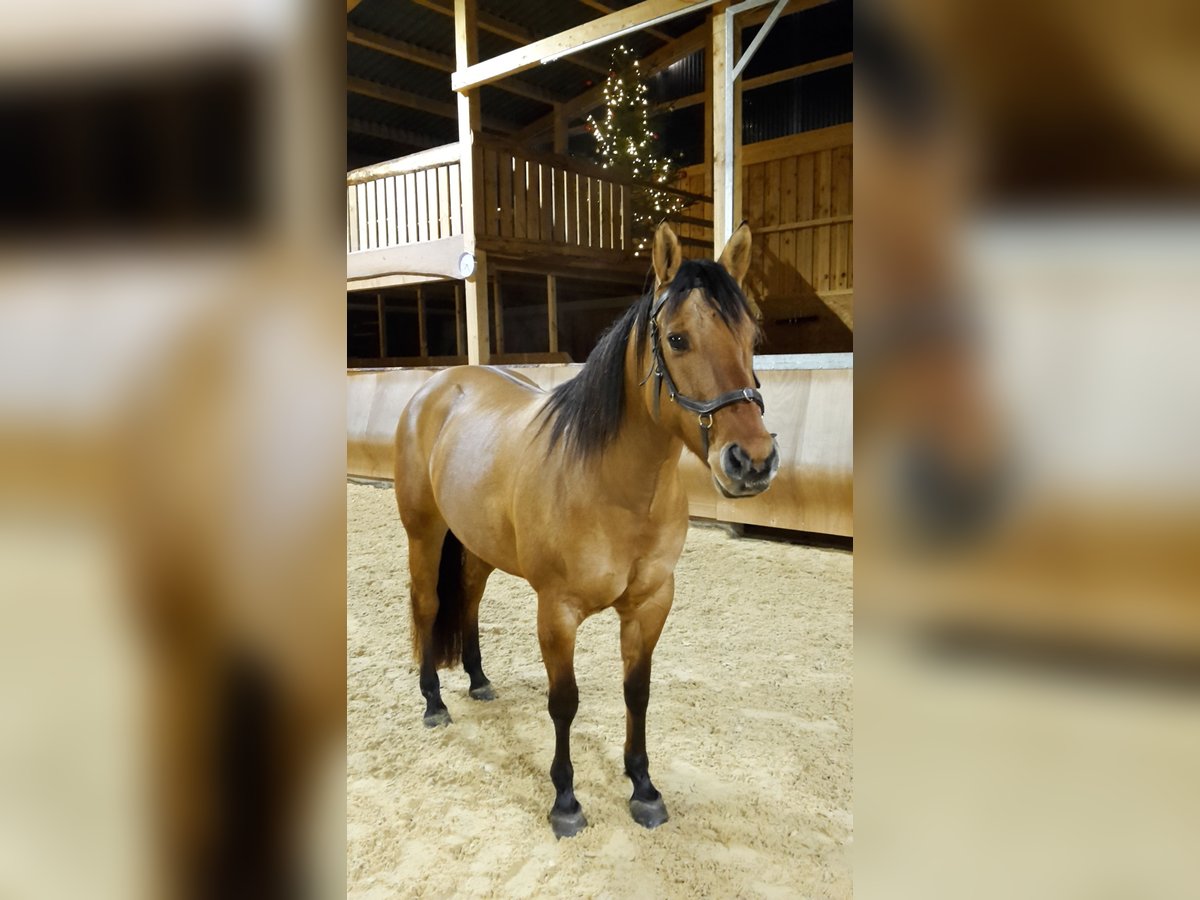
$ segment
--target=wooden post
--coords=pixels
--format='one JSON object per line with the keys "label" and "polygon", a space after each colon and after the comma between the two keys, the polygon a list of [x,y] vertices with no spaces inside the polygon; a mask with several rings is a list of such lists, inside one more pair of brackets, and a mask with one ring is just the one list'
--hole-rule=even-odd
{"label": "wooden post", "polygon": [[[704,169],[704,192],[708,197],[713,197],[714,177],[713,171],[714,155],[714,93],[713,88],[714,80],[713,29],[709,28],[705,40],[705,83],[703,101],[703,119],[704,141],[703,151]],[[713,209],[701,210],[700,216],[713,219]]]}
{"label": "wooden post", "polygon": [[456,282],[454,286],[455,324],[456,355],[464,355],[465,333],[463,311],[463,290],[462,285]]}
{"label": "wooden post", "polygon": [[547,312],[548,346],[549,352],[554,353],[558,352],[558,314],[557,291],[557,277],[549,273],[546,277],[547,293]]}
{"label": "wooden post", "polygon": [[426,306],[423,288],[418,286],[416,290],[419,344],[419,355],[422,357],[428,357],[428,348],[426,314]]}
{"label": "wooden post", "polygon": [[505,350],[504,345],[504,333],[503,302],[499,274],[498,270],[493,279],[492,287],[493,291],[493,309],[495,325],[495,342],[497,355],[503,354]]}
{"label": "wooden post", "polygon": [[[730,89],[732,93],[732,150],[728,164],[733,167],[733,189],[729,236],[738,227],[744,216],[743,191],[743,172],[741,147],[743,130],[742,99],[742,77],[731,81]],[[734,20],[732,36],[731,51],[728,57],[732,66],[739,58],[742,48],[742,29]],[[724,247],[724,241],[721,246],[715,253],[719,254]],[[728,73],[732,77],[732,67]]]}
{"label": "wooden post", "polygon": [[728,3],[722,2],[716,6],[712,19],[711,56],[710,60],[712,103],[712,160],[713,232],[714,256],[718,256],[732,234],[732,207],[733,199],[731,145],[732,111],[733,99],[728,77],[732,70],[731,49],[729,37],[733,17],[728,10]]}
{"label": "wooden post", "polygon": [[[479,199],[476,195],[481,189],[480,179],[476,178],[476,162],[479,154],[474,138],[480,127],[480,101],[478,89],[459,92],[457,98],[457,115],[459,134],[461,192],[464,251],[475,256],[474,273],[464,280],[468,362],[472,364],[486,364],[490,354],[487,302],[487,284],[488,270],[486,254],[476,247],[476,233],[482,219]],[[456,69],[461,72],[478,61],[476,18],[476,0],[454,0],[455,46]]]}
{"label": "wooden post", "polygon": [[385,359],[387,356],[387,336],[386,313],[386,302],[381,292],[377,297],[378,344],[379,359]]}

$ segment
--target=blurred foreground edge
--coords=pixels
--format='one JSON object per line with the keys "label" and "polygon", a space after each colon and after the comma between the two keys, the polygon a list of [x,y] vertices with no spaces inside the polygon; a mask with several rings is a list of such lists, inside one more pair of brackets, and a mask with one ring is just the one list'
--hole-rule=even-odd
{"label": "blurred foreground edge", "polygon": [[344,890],[345,547],[343,402],[344,367],[342,157],[342,13],[298,4],[68,5],[50,12],[14,14],[0,42],[0,124],[4,126],[6,190],[0,208],[0,653],[5,661],[0,700],[9,720],[0,744],[0,843],[20,851],[1,856],[0,892],[8,896],[324,897]]}

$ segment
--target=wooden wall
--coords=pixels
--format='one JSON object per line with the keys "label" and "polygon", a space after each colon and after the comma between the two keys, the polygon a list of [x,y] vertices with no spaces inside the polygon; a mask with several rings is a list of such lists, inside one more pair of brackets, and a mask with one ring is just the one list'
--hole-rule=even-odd
{"label": "wooden wall", "polygon": [[[849,332],[853,330],[853,128],[849,124],[743,146],[739,186],[742,218],[749,221],[754,237],[754,249],[747,289],[773,322],[806,319],[817,326],[808,328],[809,345],[778,347],[771,352],[808,352],[851,349]],[[710,255],[712,229],[682,222],[678,227],[688,256]],[[708,174],[705,164],[685,168],[678,186],[687,191],[706,193]],[[687,216],[712,220],[712,204],[695,204],[683,213]],[[788,333],[779,325],[775,337],[787,340]]]}
{"label": "wooden wall", "polygon": [[[681,471],[688,494],[691,514],[703,518],[844,536],[853,535],[852,454],[852,369],[802,370],[759,371],[766,407],[766,424],[778,437],[782,459],[780,472],[769,490],[758,497],[734,501],[721,498],[712,484],[710,474],[700,461],[685,451]],[[394,431],[401,411],[417,388],[438,369],[351,370],[348,374],[347,417],[347,463],[349,476],[392,479]],[[582,366],[575,365],[523,366],[520,371],[547,389],[575,375]]]}

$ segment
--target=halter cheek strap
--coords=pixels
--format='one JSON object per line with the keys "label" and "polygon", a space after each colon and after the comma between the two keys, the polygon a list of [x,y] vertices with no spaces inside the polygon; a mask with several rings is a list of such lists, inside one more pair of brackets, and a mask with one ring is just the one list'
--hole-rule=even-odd
{"label": "halter cheek strap", "polygon": [[651,370],[642,383],[654,376],[654,414],[658,419],[661,390],[665,385],[669,399],[685,409],[697,415],[704,458],[708,456],[709,434],[713,421],[713,414],[722,408],[741,402],[754,402],[764,414],[765,406],[755,378],[756,388],[747,387],[726,392],[711,400],[699,400],[680,393],[669,371],[662,350],[657,319],[668,297],[668,290],[664,289],[659,295],[650,311],[649,320],[652,360]]}

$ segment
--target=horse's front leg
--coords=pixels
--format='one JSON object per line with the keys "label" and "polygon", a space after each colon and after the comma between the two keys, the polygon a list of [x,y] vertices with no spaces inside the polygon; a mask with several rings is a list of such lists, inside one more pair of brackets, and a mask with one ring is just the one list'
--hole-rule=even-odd
{"label": "horse's front leg", "polygon": [[573,768],[570,757],[570,728],[578,708],[578,691],[574,674],[573,659],[577,630],[581,617],[570,600],[541,593],[538,604],[538,635],[549,684],[548,710],[555,727],[555,752],[550,773],[557,795],[548,817],[554,834],[559,838],[573,836],[588,825],[575,795],[573,785]]}
{"label": "horse's front leg", "polygon": [[669,576],[660,588],[645,597],[631,598],[617,606],[621,624],[621,647],[624,671],[624,694],[627,710],[627,728],[624,755],[626,773],[631,780],[633,791],[629,804],[631,814],[635,821],[647,828],[653,828],[667,821],[669,817],[661,795],[654,786],[649,776],[646,746],[646,715],[649,697],[652,655],[673,601],[673,576]]}

